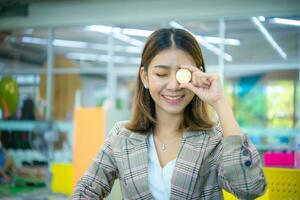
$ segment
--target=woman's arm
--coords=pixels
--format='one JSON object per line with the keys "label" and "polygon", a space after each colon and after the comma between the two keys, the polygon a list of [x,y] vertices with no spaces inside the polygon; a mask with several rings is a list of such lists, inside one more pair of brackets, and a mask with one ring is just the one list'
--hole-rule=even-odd
{"label": "woman's arm", "polygon": [[238,197],[242,199],[252,199],[261,195],[264,193],[266,187],[266,183],[259,154],[255,147],[248,138],[247,135],[243,135],[241,130],[235,118],[230,105],[224,95],[219,76],[216,74],[210,74],[204,73],[198,68],[191,66],[180,66],[183,68],[190,70],[192,73],[192,82],[180,84],[180,88],[186,88],[192,91],[203,101],[211,105],[217,113],[219,117],[219,123],[215,130],[220,138],[221,142],[217,145],[214,156],[215,161],[218,166],[218,182],[221,187],[236,195]]}
{"label": "woman's arm", "polygon": [[253,199],[257,197],[262,195],[265,191],[266,187],[266,182],[265,177],[263,173],[261,160],[258,152],[253,144],[252,144],[247,135],[231,135],[224,137],[221,125],[220,122],[214,130],[221,136],[221,143],[217,147],[215,155],[215,159],[218,166],[218,182],[221,187],[228,191],[236,196],[241,199]]}
{"label": "woman's arm", "polygon": [[224,96],[223,98],[216,102],[215,103],[213,106],[216,111],[220,121],[224,136],[238,135],[242,136],[242,132],[234,116],[231,106]]}
{"label": "woman's arm", "polygon": [[234,194],[241,199],[253,199],[260,196],[265,192],[266,186],[266,181],[263,173],[261,160],[258,152],[247,136],[242,134],[242,131],[236,120],[231,107],[229,103],[222,94],[219,99],[215,101],[211,104],[217,113],[219,118],[220,125],[217,129],[223,135],[221,146],[222,144],[222,150],[220,153],[221,157],[219,157],[218,182],[221,187]]}

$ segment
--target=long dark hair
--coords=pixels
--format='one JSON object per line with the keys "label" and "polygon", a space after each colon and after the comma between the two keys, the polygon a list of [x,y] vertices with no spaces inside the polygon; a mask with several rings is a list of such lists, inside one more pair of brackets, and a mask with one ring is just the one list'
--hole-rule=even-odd
{"label": "long dark hair", "polygon": [[[143,50],[139,72],[143,66],[146,72],[147,72],[150,63],[154,57],[162,51],[167,49],[176,48],[182,50],[190,55],[194,60],[198,68],[205,72],[205,64],[199,44],[190,33],[182,29],[164,28],[156,31],[151,34],[148,39]],[[136,87],[136,93],[133,104],[131,121],[126,125],[126,128],[134,132],[145,133],[156,124],[155,109],[155,104],[148,90],[144,88],[140,75],[138,72]],[[195,131],[210,129],[214,124],[209,117],[207,110],[207,105],[195,95],[191,102],[185,107],[183,120],[179,127]]]}

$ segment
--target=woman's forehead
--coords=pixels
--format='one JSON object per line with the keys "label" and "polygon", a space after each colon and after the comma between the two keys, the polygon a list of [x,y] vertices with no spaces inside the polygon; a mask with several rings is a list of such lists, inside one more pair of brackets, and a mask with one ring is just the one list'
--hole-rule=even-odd
{"label": "woman's forehead", "polygon": [[181,65],[195,65],[194,59],[187,53],[181,50],[177,49],[167,49],[169,50],[165,50],[159,53],[154,57],[150,63],[150,67],[166,69],[177,68],[181,67],[179,66]]}
{"label": "woman's forehead", "polygon": [[167,65],[159,64],[157,65],[153,65],[153,69],[157,69],[168,70],[176,69],[176,70],[180,68],[180,65],[175,66],[177,65]]}

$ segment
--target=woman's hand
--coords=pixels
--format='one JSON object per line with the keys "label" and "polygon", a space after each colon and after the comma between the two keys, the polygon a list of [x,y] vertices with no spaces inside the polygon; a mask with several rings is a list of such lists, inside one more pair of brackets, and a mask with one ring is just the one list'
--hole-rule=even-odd
{"label": "woman's hand", "polygon": [[188,69],[192,74],[192,78],[191,82],[187,83],[183,83],[178,86],[181,88],[186,88],[190,90],[196,94],[200,99],[206,103],[210,104],[212,107],[216,108],[224,99],[223,91],[220,80],[219,75],[215,74],[208,74],[203,72],[198,68],[194,66],[184,65],[179,66],[183,69]]}
{"label": "woman's hand", "polygon": [[224,136],[241,135],[243,134],[235,118],[232,110],[230,105],[224,96],[219,76],[216,74],[208,74],[203,72],[199,69],[193,66],[180,66],[182,68],[190,70],[192,74],[192,78],[191,82],[187,83],[183,83],[179,85],[179,87],[188,89],[194,92],[200,99],[206,103],[210,104],[216,111],[219,117],[223,132]]}

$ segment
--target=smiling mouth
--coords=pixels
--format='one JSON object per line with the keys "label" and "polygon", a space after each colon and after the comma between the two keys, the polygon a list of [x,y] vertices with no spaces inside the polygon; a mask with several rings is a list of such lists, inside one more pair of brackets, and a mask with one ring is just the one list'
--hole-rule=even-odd
{"label": "smiling mouth", "polygon": [[171,100],[176,100],[182,98],[184,95],[168,96],[170,95],[162,95],[163,97]]}
{"label": "smiling mouth", "polygon": [[166,95],[162,95],[162,96],[169,104],[173,104],[171,105],[177,104],[181,102],[184,96],[185,95],[170,96]]}

